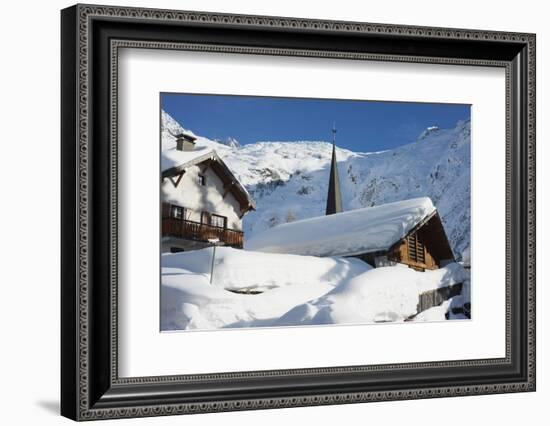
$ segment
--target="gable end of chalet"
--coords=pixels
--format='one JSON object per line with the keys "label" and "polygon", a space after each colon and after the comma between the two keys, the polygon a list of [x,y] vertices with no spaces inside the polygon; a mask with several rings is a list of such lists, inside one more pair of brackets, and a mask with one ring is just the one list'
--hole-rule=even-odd
{"label": "gable end of chalet", "polygon": [[237,179],[226,164],[217,154],[213,149],[206,153],[196,157],[191,160],[166,169],[161,172],[161,180],[168,179],[176,189],[181,181],[183,176],[188,168],[195,166],[199,167],[202,175],[209,170],[213,170],[223,183],[223,198],[225,198],[230,192],[239,203],[241,210],[241,219],[248,211],[256,209],[256,204],[242,184]]}

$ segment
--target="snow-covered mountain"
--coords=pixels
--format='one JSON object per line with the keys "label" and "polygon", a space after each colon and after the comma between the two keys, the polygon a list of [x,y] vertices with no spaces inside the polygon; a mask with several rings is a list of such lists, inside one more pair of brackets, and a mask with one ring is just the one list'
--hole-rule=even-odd
{"label": "snow-covered mountain", "polygon": [[226,139],[225,142],[220,142],[230,147],[235,148],[241,147],[240,146],[240,144],[237,139],[230,137]]}
{"label": "snow-covered mountain", "polygon": [[[451,244],[457,256],[470,245],[470,121],[459,121],[453,129],[443,129],[433,126],[421,133],[417,140],[394,149],[381,152],[354,152],[337,147],[337,155],[344,209],[348,210],[424,196],[430,197],[440,213]],[[259,142],[242,146],[216,142],[195,134],[197,146],[209,146],[216,150],[255,199],[258,211],[248,213],[244,218],[245,238],[275,225],[304,218],[323,215],[325,210],[332,144],[322,141]],[[166,149],[175,146],[175,135],[182,132],[194,133],[183,127],[163,111],[162,116],[162,148]]]}

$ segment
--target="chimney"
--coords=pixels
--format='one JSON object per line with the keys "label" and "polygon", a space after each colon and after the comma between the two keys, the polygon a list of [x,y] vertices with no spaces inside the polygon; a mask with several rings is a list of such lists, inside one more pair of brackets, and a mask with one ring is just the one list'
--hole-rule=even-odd
{"label": "chimney", "polygon": [[192,136],[188,134],[185,134],[181,133],[183,134],[178,134],[176,137],[176,149],[180,151],[192,151],[194,150],[196,137]]}

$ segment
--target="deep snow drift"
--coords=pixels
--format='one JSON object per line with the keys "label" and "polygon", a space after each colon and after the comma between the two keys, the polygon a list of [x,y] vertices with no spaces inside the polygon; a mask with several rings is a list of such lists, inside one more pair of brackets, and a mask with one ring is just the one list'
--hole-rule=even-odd
{"label": "deep snow drift", "polygon": [[[162,255],[161,316],[161,330],[180,330],[293,325],[345,324],[393,321],[403,321],[415,316],[420,293],[443,286],[466,281],[470,275],[460,264],[451,264],[439,270],[422,272],[399,266],[374,269],[367,264],[357,259],[332,258],[251,252],[218,246],[214,263],[214,273],[210,284],[210,273],[213,247],[190,252]],[[439,310],[444,319],[450,305]],[[261,294],[245,294],[251,291],[261,291]]]}

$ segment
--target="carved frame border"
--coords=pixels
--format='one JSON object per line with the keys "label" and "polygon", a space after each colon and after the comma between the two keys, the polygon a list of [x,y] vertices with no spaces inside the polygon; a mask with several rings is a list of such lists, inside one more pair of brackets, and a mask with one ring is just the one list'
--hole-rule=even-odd
{"label": "carved frame border", "polygon": [[[234,15],[211,13],[87,5],[76,5],[76,14],[78,22],[77,63],[77,156],[76,160],[77,196],[77,300],[76,313],[77,331],[76,396],[77,406],[73,418],[80,420],[194,413],[391,400],[395,400],[527,391],[535,390],[535,89],[535,38],[534,34],[347,22],[259,16]],[[234,25],[267,28],[288,28],[319,31],[390,35],[397,34],[426,38],[505,41],[524,44],[527,49],[527,172],[528,176],[526,193],[528,238],[527,253],[527,342],[527,381],[474,386],[455,386],[370,392],[328,393],[321,395],[243,399],[195,403],[170,403],[135,407],[95,408],[90,398],[89,380],[90,376],[89,361],[90,348],[89,319],[89,223],[90,208],[89,177],[90,173],[89,152],[89,90],[90,21],[97,17],[129,19],[148,21]],[[510,323],[511,274],[508,262],[506,273],[506,358],[426,363],[381,365],[213,374],[204,375],[119,378],[117,372],[117,221],[117,126],[112,124],[111,129],[111,289],[111,342],[112,348],[110,378],[113,385],[163,383],[239,378],[318,374],[415,368],[504,364],[510,362]],[[156,42],[137,40],[111,40],[111,122],[117,123],[117,90],[118,48],[145,48],[187,50],[249,54],[285,55],[384,61],[437,63],[504,67],[506,71],[506,139],[507,207],[511,207],[511,157],[510,140],[512,131],[510,127],[511,67],[509,62],[467,59],[357,53],[182,43]],[[506,214],[507,240],[507,259],[510,252],[510,208]]]}

